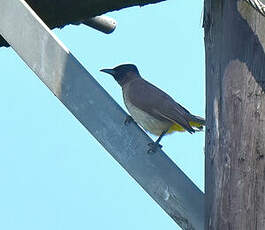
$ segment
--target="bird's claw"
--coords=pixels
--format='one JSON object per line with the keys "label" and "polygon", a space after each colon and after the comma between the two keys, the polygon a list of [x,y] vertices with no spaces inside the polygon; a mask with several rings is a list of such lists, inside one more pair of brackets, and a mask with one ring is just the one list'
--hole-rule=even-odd
{"label": "bird's claw", "polygon": [[156,142],[151,142],[153,143],[149,143],[148,146],[150,147],[148,151],[148,154],[151,154],[156,152],[158,150],[156,149],[161,149],[162,147],[162,145]]}
{"label": "bird's claw", "polygon": [[133,118],[129,115],[127,115],[126,120],[125,118],[124,124],[127,125],[132,122],[134,122]]}

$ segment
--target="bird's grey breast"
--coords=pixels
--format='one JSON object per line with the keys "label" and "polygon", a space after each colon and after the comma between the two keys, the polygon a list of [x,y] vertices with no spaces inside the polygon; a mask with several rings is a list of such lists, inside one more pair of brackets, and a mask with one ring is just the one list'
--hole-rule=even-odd
{"label": "bird's grey breast", "polygon": [[[168,129],[172,124],[172,122],[167,121],[158,119],[153,116],[147,112],[138,107],[142,107],[136,105],[131,102],[132,101],[130,97],[132,97],[134,93],[137,94],[137,90],[136,89],[131,89],[129,83],[122,88],[124,101],[125,105],[132,117],[136,122],[138,124],[151,133],[158,136],[164,131]],[[146,98],[142,98],[143,102]],[[129,91],[134,90],[134,92]]]}

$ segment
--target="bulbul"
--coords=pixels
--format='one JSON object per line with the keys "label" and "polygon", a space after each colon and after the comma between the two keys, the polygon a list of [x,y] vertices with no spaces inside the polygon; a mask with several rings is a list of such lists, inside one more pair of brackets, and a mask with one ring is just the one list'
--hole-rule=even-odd
{"label": "bulbul", "polygon": [[159,136],[156,142],[148,144],[151,146],[150,151],[156,151],[157,147],[162,147],[159,143],[161,139],[165,134],[169,134],[175,131],[187,131],[192,134],[196,131],[202,130],[206,120],[198,116],[193,115],[187,110],[175,101],[167,94],[141,77],[141,76],[136,66],[132,64],[123,64],[111,69],[102,69],[101,71],[112,75],[114,78],[122,88],[124,102],[134,121],[152,134]]}

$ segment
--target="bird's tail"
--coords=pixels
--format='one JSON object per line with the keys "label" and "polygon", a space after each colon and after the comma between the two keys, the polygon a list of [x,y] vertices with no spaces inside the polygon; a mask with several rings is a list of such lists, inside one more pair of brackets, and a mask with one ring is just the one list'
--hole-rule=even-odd
{"label": "bird's tail", "polygon": [[198,130],[196,131],[200,131],[204,128],[202,127],[205,126],[205,122],[206,123],[204,118],[197,116],[191,115],[189,123],[192,127],[196,127]]}

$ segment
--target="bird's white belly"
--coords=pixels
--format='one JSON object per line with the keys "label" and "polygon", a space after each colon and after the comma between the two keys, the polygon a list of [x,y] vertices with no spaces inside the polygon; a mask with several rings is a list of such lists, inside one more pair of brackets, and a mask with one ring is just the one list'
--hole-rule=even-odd
{"label": "bird's white belly", "polygon": [[139,109],[132,104],[126,100],[125,99],[125,104],[128,110],[132,117],[136,122],[136,123],[140,125],[146,130],[153,134],[158,136],[161,135],[162,132],[170,128],[172,124],[171,122],[158,120],[147,113]]}

